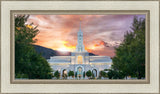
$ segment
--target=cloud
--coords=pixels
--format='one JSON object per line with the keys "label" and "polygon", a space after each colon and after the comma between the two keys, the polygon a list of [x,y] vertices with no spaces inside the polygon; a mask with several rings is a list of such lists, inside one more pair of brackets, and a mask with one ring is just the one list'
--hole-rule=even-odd
{"label": "cloud", "polygon": [[[40,33],[34,38],[38,40],[36,44],[39,45],[46,47],[51,48],[55,50],[62,47],[75,48],[77,43],[77,32],[79,31],[80,25],[80,18],[82,19],[81,26],[82,31],[84,35],[84,44],[86,49],[91,52],[100,55],[104,55],[113,56],[115,55],[114,51],[114,47],[116,47],[120,44],[124,37],[125,32],[129,30],[131,25],[133,21],[133,17],[136,15],[31,15],[30,16],[27,22],[27,23],[31,23],[32,22],[36,25],[38,25],[38,29],[40,30]],[[136,16],[145,18],[145,15],[137,15]],[[66,41],[68,42],[64,44],[62,41]],[[91,48],[96,48],[94,49]]]}

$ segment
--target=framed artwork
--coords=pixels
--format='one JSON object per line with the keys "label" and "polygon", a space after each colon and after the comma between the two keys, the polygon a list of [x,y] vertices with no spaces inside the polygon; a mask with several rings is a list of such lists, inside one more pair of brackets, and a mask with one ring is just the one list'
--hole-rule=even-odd
{"label": "framed artwork", "polygon": [[30,94],[35,93],[51,94],[60,93],[103,93],[107,94],[116,93],[138,93],[136,94],[145,93],[158,94],[160,93],[159,88],[159,31],[159,0],[128,1],[123,1],[119,0],[113,1],[108,0],[94,1],[89,0],[85,1],[63,0],[65,1],[47,0],[17,1],[1,0],[1,58],[1,77],[0,82],[2,94],[7,93],[26,93]]}

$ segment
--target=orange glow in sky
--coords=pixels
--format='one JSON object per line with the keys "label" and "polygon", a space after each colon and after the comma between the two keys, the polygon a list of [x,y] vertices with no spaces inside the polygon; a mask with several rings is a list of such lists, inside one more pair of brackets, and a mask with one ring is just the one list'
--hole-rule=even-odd
{"label": "orange glow in sky", "polygon": [[[63,46],[61,46],[55,50],[62,51],[74,51],[76,47],[77,46],[70,45],[66,45],[70,43],[67,41],[61,41],[62,45]],[[55,49],[54,47],[53,49]]]}
{"label": "orange glow in sky", "polygon": [[[87,51],[97,55],[102,55],[109,56],[113,57],[115,54],[115,50],[114,48],[119,46],[119,45],[122,41],[124,37],[125,32],[129,30],[132,23],[135,15],[30,15],[29,19],[28,19],[27,23],[32,23],[32,21],[35,26],[37,25],[40,32],[34,39],[37,39],[36,45],[38,45],[55,50],[64,51],[72,51],[76,49],[77,41],[77,32],[79,31],[80,27],[80,19],[82,20],[81,23],[81,29],[83,33],[83,42]],[[136,16],[145,18],[145,15],[136,15]]]}

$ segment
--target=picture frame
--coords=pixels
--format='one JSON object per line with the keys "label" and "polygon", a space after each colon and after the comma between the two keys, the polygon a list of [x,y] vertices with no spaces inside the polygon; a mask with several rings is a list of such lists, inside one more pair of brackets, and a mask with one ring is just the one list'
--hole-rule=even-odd
{"label": "picture frame", "polygon": [[[107,0],[101,1],[54,1],[50,0],[46,1],[8,1],[4,0],[6,1],[1,1],[1,80],[1,93],[58,93],[154,93],[159,94],[159,55],[159,19],[159,5],[159,0],[151,1],[109,1]],[[146,55],[146,79],[144,80],[87,80],[77,81],[75,80],[19,80],[15,80],[14,77],[14,31],[14,19],[13,15],[18,13],[33,14],[145,14],[146,16]],[[47,9],[43,9],[44,6]],[[35,6],[38,4],[40,6]],[[132,6],[137,6],[136,8]]]}
{"label": "picture frame", "polygon": [[[80,10],[75,10],[77,11],[71,10],[66,12],[66,11],[57,10],[49,11],[48,10],[44,11],[40,11],[34,10],[36,11],[32,11],[24,10],[26,11],[13,10],[13,11],[11,10],[11,28],[12,30],[10,31],[14,31],[14,15],[19,14],[27,14],[31,15],[38,14],[43,14],[48,15],[53,14],[57,15],[64,14],[94,14],[92,15],[98,14],[102,15],[111,14],[115,14],[115,15],[120,13],[126,15],[126,14],[130,15],[131,13],[134,14],[145,14],[146,16],[146,37],[147,35],[146,40],[147,40],[146,45],[149,45],[149,15],[149,11],[144,11],[134,10],[130,11],[126,10],[120,11],[105,11],[107,10],[102,11],[98,10],[99,11],[94,10],[90,11]],[[112,80],[84,80],[80,81],[72,80],[47,80],[46,78],[45,83],[48,84],[80,84],[120,84],[126,84],[124,83],[130,84],[134,84],[139,83],[144,84],[148,84],[150,80],[149,79],[149,62],[148,62],[150,58],[149,57],[149,47],[146,47],[146,79],[144,80]],[[32,83],[41,84],[42,82],[41,80],[37,81],[39,80],[15,80],[14,72],[15,68],[14,69],[15,62],[14,57],[15,59],[14,54],[15,54],[14,51],[15,48],[14,47],[14,32],[9,33],[11,34],[11,43],[13,46],[11,46],[11,68],[10,72],[11,78],[11,83],[15,83],[13,84],[19,83],[26,83],[24,84]]]}

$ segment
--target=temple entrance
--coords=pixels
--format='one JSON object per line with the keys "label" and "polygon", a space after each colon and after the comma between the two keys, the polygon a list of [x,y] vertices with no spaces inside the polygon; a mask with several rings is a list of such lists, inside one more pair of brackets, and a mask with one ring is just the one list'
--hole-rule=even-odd
{"label": "temple entrance", "polygon": [[81,67],[78,67],[77,70],[77,77],[78,79],[82,79],[83,77],[83,71]]}
{"label": "temple entrance", "polygon": [[91,76],[97,77],[97,70],[95,69],[93,69],[92,72],[93,75]]}
{"label": "temple entrance", "polygon": [[78,56],[77,59],[78,64],[83,64],[83,57],[82,56]]}
{"label": "temple entrance", "polygon": [[67,79],[67,70],[65,69],[64,68],[63,73],[62,75],[63,79]]}

